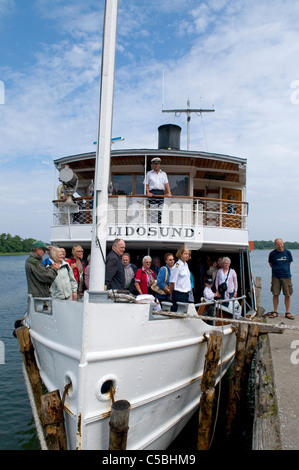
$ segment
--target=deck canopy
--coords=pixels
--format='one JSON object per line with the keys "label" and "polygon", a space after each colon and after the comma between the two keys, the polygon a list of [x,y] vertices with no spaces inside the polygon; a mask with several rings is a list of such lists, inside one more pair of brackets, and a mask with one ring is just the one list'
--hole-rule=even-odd
{"label": "deck canopy", "polygon": [[[179,172],[181,168],[187,169],[188,168],[193,171],[193,178],[199,179],[224,181],[242,186],[245,185],[246,171],[246,159],[219,154],[201,152],[177,150],[137,149],[139,150],[117,150],[111,152],[111,170],[122,168],[127,168],[127,172],[133,167],[135,171],[139,170],[142,173],[150,168],[150,161],[155,156],[159,156],[162,160],[162,168],[175,170]],[[54,163],[59,170],[64,165],[69,165],[76,174],[81,182],[85,180],[91,180],[94,178],[95,164],[95,152],[91,152],[57,159]]]}

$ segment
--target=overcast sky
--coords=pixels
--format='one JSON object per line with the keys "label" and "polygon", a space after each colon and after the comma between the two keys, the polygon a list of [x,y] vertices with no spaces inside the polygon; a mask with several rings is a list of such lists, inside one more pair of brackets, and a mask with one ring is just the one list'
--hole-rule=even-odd
{"label": "overcast sky", "polygon": [[[299,181],[298,161],[299,81],[299,2],[286,0],[119,0],[113,135],[125,137],[125,141],[115,144],[114,148],[156,148],[158,141],[157,126],[170,122],[182,126],[181,147],[186,148],[186,116],[177,117],[161,112],[162,108],[185,107],[189,98],[192,108],[215,108],[215,112],[192,116],[190,149],[227,154],[247,159],[247,199],[249,203],[249,239],[273,239],[278,236],[290,241],[299,241],[298,193]],[[104,0],[0,0],[0,232],[49,241],[55,182],[53,164],[54,158],[95,150],[93,142],[97,140],[101,53]]]}

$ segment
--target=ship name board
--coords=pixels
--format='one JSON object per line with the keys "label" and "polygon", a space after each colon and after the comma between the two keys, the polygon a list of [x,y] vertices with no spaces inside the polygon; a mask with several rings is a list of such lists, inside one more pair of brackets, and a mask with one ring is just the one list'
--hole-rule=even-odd
{"label": "ship name board", "polygon": [[187,226],[179,227],[168,226],[150,225],[140,225],[136,226],[132,225],[108,225],[108,237],[116,238],[121,237],[128,239],[142,238],[147,239],[163,239],[167,240],[180,239],[197,239],[201,237],[201,232],[191,227],[185,227]]}

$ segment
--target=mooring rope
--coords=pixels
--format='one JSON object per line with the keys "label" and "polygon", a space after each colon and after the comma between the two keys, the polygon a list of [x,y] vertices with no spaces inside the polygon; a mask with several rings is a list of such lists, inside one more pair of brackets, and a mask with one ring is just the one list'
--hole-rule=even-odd
{"label": "mooring rope", "polygon": [[22,366],[25,383],[31,407],[37,433],[41,448],[41,450],[48,450],[44,436],[43,430],[40,421],[38,413],[36,406],[32,389],[28,374],[25,365],[23,364]]}
{"label": "mooring rope", "polygon": [[[220,350],[220,368],[219,381],[218,383],[219,387],[217,403],[215,416],[213,429],[211,437],[209,444],[209,450],[211,447],[215,436],[218,419],[220,406],[221,390],[222,375],[223,357],[223,347],[221,347]],[[222,333],[224,334],[223,326],[223,322],[221,326],[222,328]],[[220,308],[221,316],[222,319],[222,308]]]}
{"label": "mooring rope", "polygon": [[189,318],[202,320],[219,321],[232,324],[237,323],[262,326],[260,325],[267,325],[267,327],[299,331],[299,326],[286,325],[285,323],[278,323],[278,324],[258,322],[257,321],[241,319],[240,320],[231,318],[231,319],[227,318],[211,316],[207,316],[194,314],[181,313],[164,311],[161,311],[152,313],[156,315],[161,315],[176,318],[182,318],[180,319]]}
{"label": "mooring rope", "polygon": [[[220,352],[220,372],[218,385],[219,387],[217,403],[215,416],[213,429],[211,437],[209,444],[209,450],[211,447],[215,436],[218,420],[220,406],[221,392],[222,375],[223,357],[223,347],[221,347]],[[220,303],[220,315],[221,315],[220,319],[223,319],[223,315],[222,306]],[[224,325],[222,322],[221,329],[224,336]],[[198,318],[198,317],[199,316],[195,317]]]}

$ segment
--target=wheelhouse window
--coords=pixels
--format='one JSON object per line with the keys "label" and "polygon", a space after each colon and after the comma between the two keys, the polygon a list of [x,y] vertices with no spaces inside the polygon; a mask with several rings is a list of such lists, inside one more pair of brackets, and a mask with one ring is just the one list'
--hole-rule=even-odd
{"label": "wheelhouse window", "polygon": [[135,183],[136,185],[135,190],[135,194],[139,195],[143,195],[145,193],[144,188],[144,174],[136,174],[135,177]]}
{"label": "wheelhouse window", "polygon": [[132,175],[128,174],[114,174],[112,179],[113,185],[113,195],[131,195],[133,191],[133,180]]}
{"label": "wheelhouse window", "polygon": [[139,195],[144,195],[144,174],[112,174],[113,190],[113,195],[130,195],[134,194]]}
{"label": "wheelhouse window", "polygon": [[169,174],[168,172],[168,178],[170,186],[171,191],[173,195],[186,196],[188,196],[189,192],[189,175],[187,174]]}
{"label": "wheelhouse window", "polygon": [[[113,195],[142,195],[145,193],[144,188],[144,174],[112,174],[113,190]],[[172,194],[180,196],[189,196],[189,174],[171,174],[167,174]]]}

